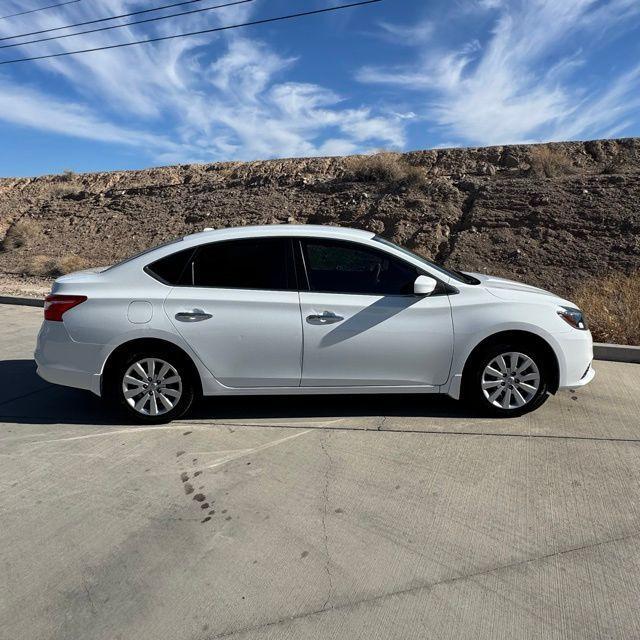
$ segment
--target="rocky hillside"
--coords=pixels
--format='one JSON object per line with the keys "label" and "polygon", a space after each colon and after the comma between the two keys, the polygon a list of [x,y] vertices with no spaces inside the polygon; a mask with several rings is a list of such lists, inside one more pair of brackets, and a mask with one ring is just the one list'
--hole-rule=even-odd
{"label": "rocky hillside", "polygon": [[59,175],[22,179],[0,179],[0,238],[4,238],[0,252],[0,293],[29,289],[39,291],[54,275],[86,266],[109,264],[146,247],[208,227],[294,222],[351,226],[371,230],[448,265],[474,271],[485,271],[523,280],[569,295],[584,279],[640,269],[640,138],[542,145],[438,150],[348,158],[299,159],[170,167],[138,171]]}

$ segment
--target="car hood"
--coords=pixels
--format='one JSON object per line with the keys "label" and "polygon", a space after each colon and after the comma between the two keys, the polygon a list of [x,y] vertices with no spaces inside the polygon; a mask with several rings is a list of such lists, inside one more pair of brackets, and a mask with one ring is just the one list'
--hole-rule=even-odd
{"label": "car hood", "polygon": [[490,293],[498,298],[506,300],[524,300],[525,298],[536,297],[546,298],[550,302],[554,302],[561,305],[575,306],[572,302],[568,301],[553,293],[537,287],[523,283],[490,275],[478,273],[470,273],[468,274],[478,279],[481,285]]}

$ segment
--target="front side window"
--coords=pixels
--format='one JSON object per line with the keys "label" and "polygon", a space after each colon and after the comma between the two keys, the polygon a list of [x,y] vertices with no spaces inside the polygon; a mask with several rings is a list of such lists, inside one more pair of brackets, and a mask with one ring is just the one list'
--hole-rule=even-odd
{"label": "front side window", "polygon": [[468,274],[462,272],[449,269],[430,260],[403,247],[383,238],[380,236],[375,236],[373,240],[387,246],[392,247],[413,258],[418,260],[423,263],[428,267],[435,270],[448,277],[463,283],[468,284],[476,285],[480,284],[480,280]]}
{"label": "front side window", "polygon": [[320,292],[374,295],[405,295],[412,294],[415,280],[419,274],[417,269],[387,254],[349,242],[307,239],[302,242],[306,269],[311,291]]}

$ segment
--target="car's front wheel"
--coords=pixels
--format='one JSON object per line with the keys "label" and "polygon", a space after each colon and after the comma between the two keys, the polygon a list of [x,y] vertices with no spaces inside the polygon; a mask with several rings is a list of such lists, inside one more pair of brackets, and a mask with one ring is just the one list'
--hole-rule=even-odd
{"label": "car's front wheel", "polygon": [[464,395],[485,413],[493,416],[514,417],[530,412],[542,405],[548,398],[548,379],[547,366],[543,357],[534,348],[504,344],[490,346],[484,349],[474,357],[464,383]]}
{"label": "car's front wheel", "polygon": [[193,402],[194,390],[189,370],[175,354],[157,352],[139,352],[123,359],[114,368],[109,377],[108,384],[108,396],[130,417],[139,422],[151,424],[168,422],[181,416],[187,411]]}

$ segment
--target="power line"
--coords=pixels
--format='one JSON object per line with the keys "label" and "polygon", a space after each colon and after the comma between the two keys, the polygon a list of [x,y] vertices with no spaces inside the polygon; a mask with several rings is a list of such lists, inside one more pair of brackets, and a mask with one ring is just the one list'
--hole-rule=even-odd
{"label": "power line", "polygon": [[47,10],[52,8],[59,7],[79,2],[82,0],[67,0],[67,1],[56,4],[49,5],[42,7],[32,9],[16,13],[0,16],[0,20],[29,14],[36,12]]}
{"label": "power line", "polygon": [[[254,0],[234,0],[234,1],[214,6],[170,14],[127,23],[96,28],[69,34],[64,34],[9,44],[0,45],[0,49],[16,47],[77,36],[106,31],[141,24],[187,15],[194,14],[217,9],[256,1]],[[0,37],[0,41],[6,39]],[[193,1],[201,1],[199,0],[190,0]]]}
{"label": "power line", "polygon": [[[123,18],[180,6],[201,2],[203,0],[183,0],[179,2],[152,8],[111,16],[91,20],[73,24],[34,31],[0,38],[0,40],[13,39],[46,33],[93,24],[101,22]],[[73,2],[78,0],[70,0]]]}
{"label": "power line", "polygon": [[[9,48],[55,40],[105,31],[151,22],[187,15],[193,14],[256,1],[254,0],[234,0],[234,1],[218,5],[182,12],[175,13],[122,24],[96,28],[69,34],[64,34],[15,43],[10,44],[0,45],[0,49]],[[1,41],[5,38],[0,38]]]}
{"label": "power line", "polygon": [[22,62],[53,58],[119,48],[174,39],[184,37],[220,32],[233,29],[276,22],[308,16],[336,11],[349,8],[382,2],[384,0],[362,0],[362,1],[315,10],[247,22],[243,23],[172,35],[153,38],[145,40],[136,41],[85,49],[31,57],[0,61],[0,65],[12,64]]}

